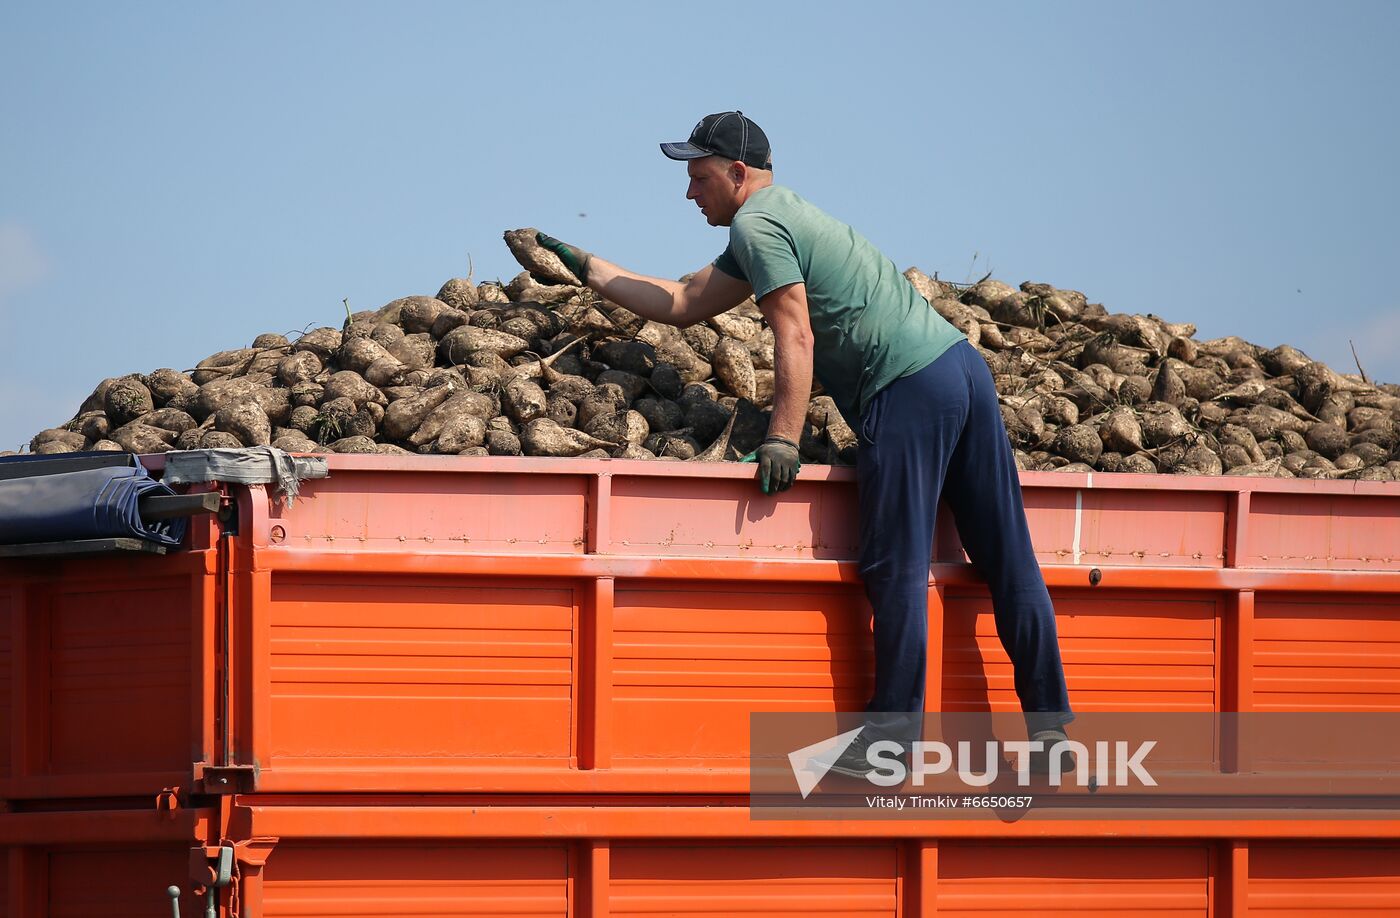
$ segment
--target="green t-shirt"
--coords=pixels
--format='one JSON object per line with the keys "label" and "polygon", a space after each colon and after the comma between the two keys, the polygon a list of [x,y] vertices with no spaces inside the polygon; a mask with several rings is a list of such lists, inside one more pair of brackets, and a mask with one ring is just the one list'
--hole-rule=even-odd
{"label": "green t-shirt", "polygon": [[896,266],[861,235],[782,186],[770,186],[753,193],[736,213],[731,225],[729,245],[714,263],[717,269],[749,283],[757,299],[788,283],[805,283],[814,341],[814,374],[854,429],[874,395],[893,381],[923,369],[964,336],[928,304]]}

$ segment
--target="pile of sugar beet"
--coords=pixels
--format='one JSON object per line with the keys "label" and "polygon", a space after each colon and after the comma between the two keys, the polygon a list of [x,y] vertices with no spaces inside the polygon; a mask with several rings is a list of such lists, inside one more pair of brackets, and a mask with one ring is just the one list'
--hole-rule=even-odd
{"label": "pile of sugar beet", "polygon": [[[506,244],[525,270],[507,284],[451,278],[434,297],[412,295],[348,317],[342,328],[320,327],[296,335],[260,334],[249,347],[215,353],[190,370],[161,369],[102,381],[66,425],[38,433],[29,446],[35,454],[114,449],[138,453],[269,444],[291,452],[561,456],[733,461],[754,449],[765,436],[774,383],[774,338],[753,300],[685,330],[645,320],[589,291],[525,229],[505,233]],[[1233,337],[1196,341],[1195,327],[1145,315],[1111,314],[1078,292],[1027,281],[1018,290],[992,279],[955,285],[911,268],[905,275],[920,293],[979,349],[994,375],[1006,426],[1022,469],[1391,480],[1400,477],[1400,388],[1336,372],[1287,344],[1269,349]],[[819,388],[810,402],[800,450],[805,463],[851,464],[857,437]]]}

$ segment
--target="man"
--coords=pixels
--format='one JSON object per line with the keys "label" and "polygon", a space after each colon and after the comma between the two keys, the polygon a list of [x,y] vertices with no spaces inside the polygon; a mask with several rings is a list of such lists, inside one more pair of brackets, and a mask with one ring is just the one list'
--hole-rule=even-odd
{"label": "man", "polygon": [[[726,311],[753,294],[775,337],[775,391],[768,435],[755,452],[763,491],[788,489],[800,468],[798,447],[815,374],[858,436],[859,570],[874,612],[875,686],[862,733],[831,769],[857,777],[869,772],[868,745],[881,738],[905,742],[915,738],[924,704],[928,577],[939,496],[948,502],[969,557],[990,586],[999,636],[1015,666],[1015,683],[1032,739],[1049,746],[1064,738],[1063,725],[1071,719],[1052,606],[1033,551],[1021,499],[1019,479],[989,370],[976,349],[929,305],[892,263],[859,234],[772,181],[771,151],[764,131],[739,111],[704,117],[686,142],[661,144],[664,155],[688,163],[687,199],[695,201],[711,226],[729,226],[730,244],[718,258],[683,283],[640,275],[542,234],[539,240],[595,291],[645,318],[684,327]],[[1047,767],[1045,754],[1031,758],[1037,772]]]}

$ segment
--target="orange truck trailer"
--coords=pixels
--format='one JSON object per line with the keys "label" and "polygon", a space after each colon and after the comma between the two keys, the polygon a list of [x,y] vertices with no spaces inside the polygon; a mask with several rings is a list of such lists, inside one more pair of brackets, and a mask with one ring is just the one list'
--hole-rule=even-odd
{"label": "orange truck trailer", "polygon": [[[751,807],[750,717],[757,712],[858,712],[871,689],[870,617],[855,569],[854,476],[849,468],[806,467],[792,490],[769,498],[752,484],[753,466],[611,460],[331,455],[328,478],[304,481],[294,504],[266,485],[204,484],[220,512],[194,517],[183,548],[0,559],[0,916],[629,916],[1204,916],[1400,915],[1400,819],[1383,803],[1226,818],[1192,809],[1127,819],[1089,809],[1055,818],[764,818]],[[1387,483],[1023,472],[1026,512],[1055,607],[1071,697],[1079,713],[1400,713],[1400,488]],[[945,519],[930,567],[928,710],[996,715],[1020,710],[986,595]],[[1214,766],[1224,774],[1249,770],[1222,741]],[[159,477],[163,456],[141,460]]]}

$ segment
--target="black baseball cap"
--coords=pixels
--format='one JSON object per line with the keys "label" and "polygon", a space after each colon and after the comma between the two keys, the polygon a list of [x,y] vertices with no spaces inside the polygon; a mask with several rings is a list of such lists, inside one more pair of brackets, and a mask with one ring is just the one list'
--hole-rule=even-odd
{"label": "black baseball cap", "polygon": [[674,160],[691,160],[717,154],[728,159],[744,162],[749,167],[772,170],[771,150],[768,139],[760,127],[739,110],[708,115],[697,124],[686,142],[660,144],[663,154]]}

